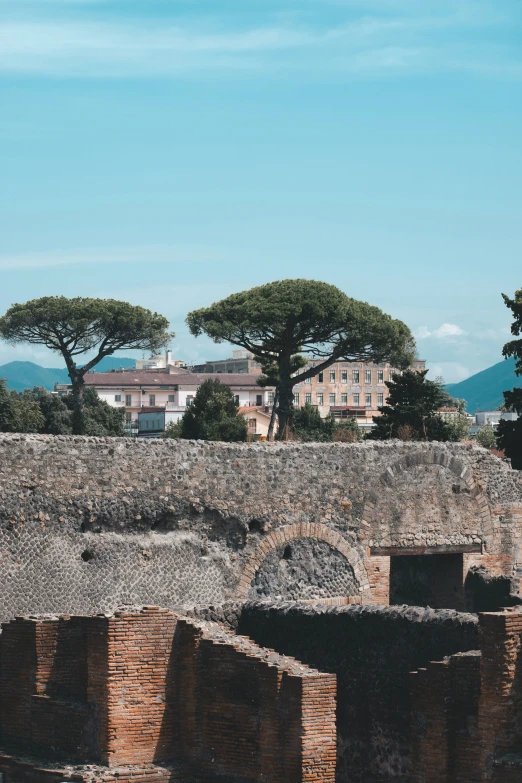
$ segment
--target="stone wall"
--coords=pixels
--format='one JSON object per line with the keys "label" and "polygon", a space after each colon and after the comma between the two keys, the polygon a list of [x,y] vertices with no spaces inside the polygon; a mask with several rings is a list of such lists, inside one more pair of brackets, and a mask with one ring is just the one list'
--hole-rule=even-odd
{"label": "stone wall", "polygon": [[[337,783],[403,783],[409,780],[411,766],[410,757],[410,672],[431,662],[459,652],[474,650],[478,647],[476,616],[447,610],[367,606],[323,607],[289,603],[280,605],[263,602],[254,602],[243,605],[236,633],[249,635],[259,644],[276,649],[280,653],[294,656],[311,666],[337,675],[338,693],[337,715],[338,749]],[[232,616],[236,613],[233,607],[227,607],[222,614]],[[220,615],[216,607],[214,616]]]}
{"label": "stone wall", "polygon": [[0,581],[3,619],[34,612],[77,613],[112,610],[123,604],[157,604],[173,608],[260,596],[331,598],[355,594],[364,602],[389,602],[390,553],[403,556],[405,551],[435,554],[449,550],[463,558],[462,580],[473,565],[518,582],[522,504],[521,475],[483,449],[459,444],[408,444],[396,442],[353,444],[228,444],[182,441],[152,441],[1,434],[0,441]]}

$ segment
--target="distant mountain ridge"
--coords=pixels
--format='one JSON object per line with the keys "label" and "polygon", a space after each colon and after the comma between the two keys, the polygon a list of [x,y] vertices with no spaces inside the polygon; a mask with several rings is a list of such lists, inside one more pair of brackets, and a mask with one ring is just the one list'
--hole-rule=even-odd
{"label": "distant mountain ridge", "polygon": [[[0,366],[0,379],[5,379],[9,389],[20,391],[37,386],[53,391],[55,383],[69,383],[69,377],[66,368],[46,368],[29,361],[13,361]],[[136,366],[136,360],[128,358],[114,357],[106,357],[95,367],[99,371],[106,371],[123,368],[133,370]]]}
{"label": "distant mountain ridge", "polygon": [[515,375],[515,361],[512,357],[498,363],[458,383],[448,384],[444,387],[453,397],[466,400],[468,412],[473,414],[478,410],[496,410],[504,401],[503,392],[517,386],[522,386],[522,376]]}

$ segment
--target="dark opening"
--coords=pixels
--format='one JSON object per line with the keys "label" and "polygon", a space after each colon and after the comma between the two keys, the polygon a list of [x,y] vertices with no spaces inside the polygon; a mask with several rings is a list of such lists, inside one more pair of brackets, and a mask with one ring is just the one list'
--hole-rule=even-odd
{"label": "dark opening", "polygon": [[432,608],[444,608],[460,610],[465,610],[463,570],[463,554],[441,554],[439,555],[404,555],[391,557],[390,580],[390,604],[395,605],[428,606]]}
{"label": "dark opening", "polygon": [[261,532],[262,526],[260,520],[256,519],[254,519],[249,522],[249,531],[252,532]]}
{"label": "dark opening", "polygon": [[88,562],[92,560],[94,556],[94,553],[90,550],[84,550],[84,552],[82,552],[81,557],[84,562]]}
{"label": "dark opening", "polygon": [[288,560],[292,559],[292,550],[290,545],[287,545],[284,550],[283,555],[283,559]]}

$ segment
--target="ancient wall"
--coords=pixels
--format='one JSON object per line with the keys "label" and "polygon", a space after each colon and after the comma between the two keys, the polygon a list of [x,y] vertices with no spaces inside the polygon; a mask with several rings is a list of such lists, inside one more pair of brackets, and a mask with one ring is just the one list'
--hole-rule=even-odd
{"label": "ancient wall", "polygon": [[[181,780],[185,783],[209,783],[216,778],[252,783],[268,780],[279,783],[334,783],[336,763],[336,675],[316,671],[287,656],[263,649],[245,637],[234,636],[215,625],[185,619],[165,609],[146,607],[140,610],[124,611],[109,616],[45,618],[19,618],[4,625],[0,646],[0,772],[7,774],[8,783],[21,780],[56,780],[48,762],[62,765],[62,781],[68,764],[74,764],[77,781],[111,781],[117,778],[122,783],[164,782]],[[25,771],[23,757],[27,755],[35,759]]]}
{"label": "ancient wall", "polygon": [[[77,613],[111,610],[123,604],[157,604],[172,608],[254,597],[309,598],[359,597],[362,602],[389,603],[391,566],[395,558],[410,554],[460,558],[451,572],[464,582],[471,566],[481,565],[518,583],[522,505],[521,475],[481,448],[457,444],[408,444],[396,442],[353,444],[227,444],[181,441],[152,441],[1,434],[0,441],[0,583],[3,619],[34,612]],[[455,607],[461,606],[463,585],[455,585],[459,595],[434,597]]]}
{"label": "ancient wall", "polygon": [[[337,783],[398,783],[409,779],[410,765],[410,672],[451,654],[477,649],[477,616],[446,610],[368,606],[325,607],[293,604],[271,605],[264,601],[244,604],[239,618],[237,633],[250,635],[257,643],[296,657],[311,666],[337,675],[338,689],[337,721],[338,737],[338,754]],[[235,612],[233,607],[227,607],[224,612],[233,618]]]}
{"label": "ancient wall", "polygon": [[522,611],[479,614],[479,649],[469,653],[453,655],[443,660],[433,661],[411,675],[412,695],[412,783],[439,783],[442,779],[448,783],[509,783],[522,780],[522,684],[521,657]]}

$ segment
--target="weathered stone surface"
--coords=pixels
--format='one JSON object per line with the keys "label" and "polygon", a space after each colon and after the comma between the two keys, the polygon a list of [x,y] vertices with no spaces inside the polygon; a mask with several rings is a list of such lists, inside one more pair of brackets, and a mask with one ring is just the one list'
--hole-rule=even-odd
{"label": "weathered stone surface", "polygon": [[[371,557],[370,547],[449,546],[482,545],[482,554],[465,555],[466,567],[483,565],[493,574],[518,578],[522,506],[521,475],[483,449],[459,444],[408,444],[397,442],[354,444],[227,444],[184,441],[156,441],[0,434],[0,557],[4,620],[18,614],[50,611],[81,613],[112,609],[118,605],[154,603],[172,608],[246,598],[257,583],[264,582],[263,593],[280,589],[269,573],[278,574],[287,544],[308,547],[319,553],[316,571],[286,589],[294,597],[300,582],[307,592],[321,597],[336,591],[333,574],[342,561],[363,602],[386,601],[387,584],[386,557]],[[340,581],[339,588],[346,595],[353,587]]]}

